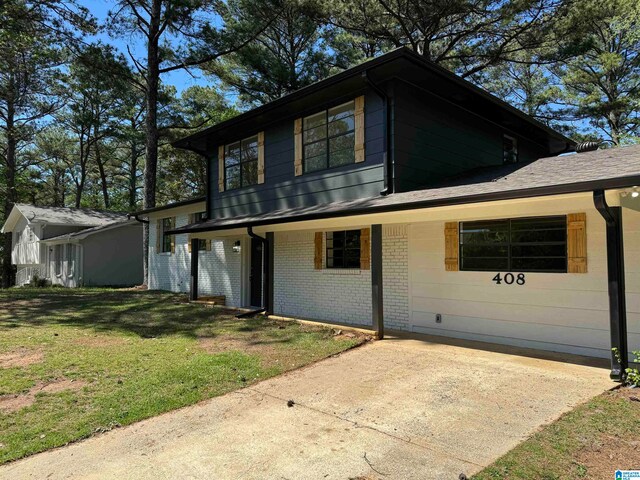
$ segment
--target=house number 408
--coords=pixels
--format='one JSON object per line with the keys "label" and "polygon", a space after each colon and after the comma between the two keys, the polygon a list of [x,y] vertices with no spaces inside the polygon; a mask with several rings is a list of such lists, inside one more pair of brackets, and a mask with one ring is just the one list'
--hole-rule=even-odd
{"label": "house number 408", "polygon": [[497,285],[501,285],[503,282],[508,285],[516,284],[519,285],[525,285],[525,277],[524,273],[520,273],[516,275],[512,273],[507,273],[502,276],[501,273],[497,273],[493,278],[492,281],[496,283]]}

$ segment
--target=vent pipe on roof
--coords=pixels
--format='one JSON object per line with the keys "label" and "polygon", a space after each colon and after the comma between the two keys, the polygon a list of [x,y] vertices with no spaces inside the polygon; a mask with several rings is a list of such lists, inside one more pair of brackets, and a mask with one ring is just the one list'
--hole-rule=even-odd
{"label": "vent pipe on roof", "polygon": [[600,141],[584,141],[586,142],[581,142],[577,144],[575,149],[576,153],[581,153],[593,151],[597,150],[600,146],[602,142]]}
{"label": "vent pipe on roof", "polygon": [[606,143],[610,143],[615,147],[615,143],[609,140],[599,140],[595,141],[587,141],[578,143],[575,148],[576,153],[581,153],[595,151],[599,149],[599,147]]}

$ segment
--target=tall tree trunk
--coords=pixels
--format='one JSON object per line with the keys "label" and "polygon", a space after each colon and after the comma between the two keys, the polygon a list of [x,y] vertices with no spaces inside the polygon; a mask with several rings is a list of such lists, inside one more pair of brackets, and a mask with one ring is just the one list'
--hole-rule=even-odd
{"label": "tall tree trunk", "polygon": [[[144,175],[144,208],[155,208],[158,152],[158,140],[157,111],[159,80],[159,31],[162,0],[153,0],[151,8],[149,23],[149,32],[147,48],[146,103],[145,131],[146,135],[146,153]],[[144,282],[148,285],[148,266],[149,232],[148,224],[144,224],[143,235],[144,261]]]}
{"label": "tall tree trunk", "polygon": [[137,197],[136,193],[137,189],[137,178],[138,158],[136,145],[132,141],[131,148],[130,175],[129,176],[129,208],[132,210],[136,208],[137,201]]}
{"label": "tall tree trunk", "polygon": [[[7,102],[6,143],[7,147],[6,152],[6,196],[4,200],[4,220],[5,222],[10,213],[13,206],[17,201],[16,178],[16,159],[17,141],[14,123],[15,111],[15,106],[11,98]],[[2,287],[7,288],[11,286],[15,283],[15,279],[14,268],[11,262],[12,238],[12,233],[4,233],[3,238],[2,269]]]}
{"label": "tall tree trunk", "polygon": [[[102,161],[100,146],[100,142],[96,139],[94,144],[95,158],[99,169],[99,173],[101,178],[101,182],[104,204],[106,210],[108,210],[110,206],[110,202],[107,181],[104,165]],[[94,127],[94,134],[97,138],[98,133],[97,128]]]}

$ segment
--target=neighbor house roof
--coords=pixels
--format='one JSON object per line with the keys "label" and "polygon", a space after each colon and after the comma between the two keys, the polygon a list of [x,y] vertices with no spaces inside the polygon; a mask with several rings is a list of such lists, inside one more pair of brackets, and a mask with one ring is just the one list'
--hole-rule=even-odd
{"label": "neighbor house roof", "polygon": [[637,145],[562,156],[542,158],[527,164],[506,165],[473,172],[467,176],[451,179],[448,184],[434,188],[307,207],[273,211],[259,215],[213,219],[175,229],[172,233],[207,231],[295,222],[335,217],[348,216],[492,201],[591,191],[601,189],[624,188],[640,185],[640,145]]}
{"label": "neighbor house roof", "polygon": [[126,219],[99,226],[89,228],[79,231],[48,238],[43,240],[44,243],[53,243],[62,241],[81,240],[93,235],[102,233],[106,231],[122,227],[134,225],[138,225],[142,227],[140,223],[133,219],[127,220]]}
{"label": "neighbor house roof", "polygon": [[30,223],[40,223],[54,225],[63,225],[87,227],[99,226],[116,221],[126,219],[126,213],[111,212],[81,208],[59,207],[42,207],[26,204],[16,203],[9,215],[2,229],[2,233],[11,232],[21,215]]}
{"label": "neighbor house roof", "polygon": [[[496,124],[547,144],[550,152],[555,154],[572,150],[575,142],[493,95],[418,54],[406,47],[401,47],[355,66],[277,99],[176,141],[173,146],[195,151],[202,154],[212,151],[221,143],[237,139],[239,131],[247,133],[264,129],[271,124],[306,115],[323,103],[331,102],[351,92],[365,91],[371,81],[379,83],[398,78],[406,80],[427,89],[433,94],[470,112],[477,112]],[[374,73],[370,79],[367,73]]]}

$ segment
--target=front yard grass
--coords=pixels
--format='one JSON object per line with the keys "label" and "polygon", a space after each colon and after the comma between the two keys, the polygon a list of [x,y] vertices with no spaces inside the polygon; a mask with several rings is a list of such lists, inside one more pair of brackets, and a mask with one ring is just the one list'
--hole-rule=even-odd
{"label": "front yard grass", "polygon": [[592,480],[614,479],[615,470],[640,470],[640,389],[620,388],[603,394],[569,412],[553,423],[547,426],[478,474],[472,478],[476,480],[515,479],[563,480],[586,479]]}
{"label": "front yard grass", "polygon": [[185,303],[185,296],[170,293],[88,289],[12,289],[0,293],[0,464],[38,452],[225,393],[340,352],[365,341],[362,335],[336,335],[329,329],[269,320],[264,318],[236,319],[232,312]]}

